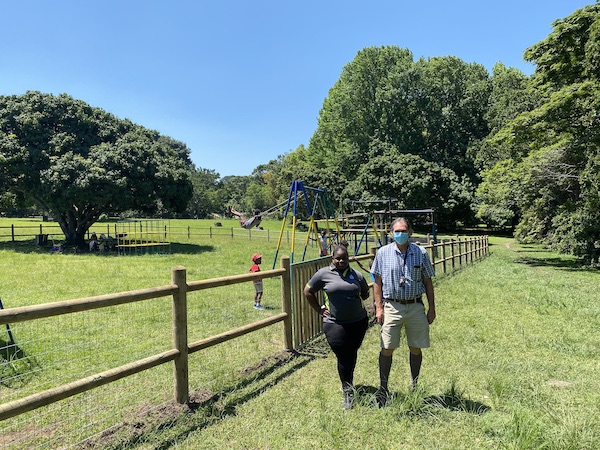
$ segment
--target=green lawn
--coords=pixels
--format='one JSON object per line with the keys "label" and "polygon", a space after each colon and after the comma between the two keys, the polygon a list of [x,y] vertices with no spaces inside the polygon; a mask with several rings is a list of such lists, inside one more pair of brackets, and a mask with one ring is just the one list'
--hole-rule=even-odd
{"label": "green lawn", "polygon": [[[13,436],[14,430],[42,428],[55,439],[70,428],[85,427],[91,416],[110,415],[110,405],[126,408],[139,401],[164,405],[134,422],[125,416],[125,427],[95,441],[98,447],[153,449],[180,448],[289,449],[374,448],[593,449],[600,438],[600,305],[597,300],[600,272],[578,269],[573,259],[545,251],[542,247],[517,245],[512,239],[492,238],[492,256],[455,274],[435,279],[439,315],[432,329],[432,348],[425,352],[420,389],[408,392],[408,352],[396,352],[390,386],[396,398],[386,409],[375,409],[370,402],[378,383],[377,369],[378,335],[376,326],[370,329],[360,352],[355,380],[359,389],[359,403],[354,410],[343,412],[334,359],[321,340],[290,358],[267,359],[282,348],[280,328],[270,327],[242,340],[193,355],[193,407],[180,415],[168,407],[172,390],[170,368],[151,370],[116,385],[89,396],[89,412],[81,413],[81,424],[61,424],[57,429],[47,428],[52,415],[77,411],[79,406],[68,403],[67,411],[51,410],[47,417],[29,413],[19,421],[0,421],[0,435]],[[0,295],[7,308],[168,284],[173,266],[185,265],[190,281],[248,272],[252,252],[264,253],[263,266],[270,266],[277,244],[276,240],[221,237],[184,239],[173,245],[173,255],[122,257],[93,254],[53,254],[29,244],[0,244]],[[22,343],[47,375],[20,383],[26,388],[69,378],[63,367],[49,364],[73,342],[88,339],[101,342],[80,350],[81,356],[69,358],[73,372],[92,372],[164,349],[170,345],[170,310],[159,300],[87,317],[85,327],[69,319],[48,330],[46,340]],[[217,289],[192,297],[190,311],[195,319],[190,331],[192,341],[280,312],[279,285],[275,280],[265,280],[265,312],[252,310],[252,285]],[[11,398],[13,388],[0,387],[0,398]],[[290,244],[284,241],[279,255],[289,254]],[[282,223],[265,224],[277,234]],[[17,341],[26,331],[14,326]]]}
{"label": "green lawn", "polygon": [[146,434],[121,448],[234,449],[341,449],[346,448],[369,449],[412,448],[451,449],[596,449],[600,438],[600,308],[596,295],[600,280],[598,271],[578,270],[571,258],[559,256],[536,246],[522,246],[509,239],[494,239],[491,257],[454,275],[437,280],[438,318],[432,329],[433,345],[425,354],[420,388],[413,393],[408,390],[408,355],[400,351],[395,355],[391,386],[396,398],[388,408],[378,409],[371,405],[373,393],[378,383],[377,370],[378,336],[376,327],[371,328],[360,353],[356,376],[360,391],[359,405],[351,411],[342,411],[334,357],[325,352],[322,344],[212,401],[168,427]]}

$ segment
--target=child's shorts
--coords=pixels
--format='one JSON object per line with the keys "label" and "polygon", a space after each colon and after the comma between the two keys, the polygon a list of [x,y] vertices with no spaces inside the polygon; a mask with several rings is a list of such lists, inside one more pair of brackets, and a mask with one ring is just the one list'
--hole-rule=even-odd
{"label": "child's shorts", "polygon": [[253,282],[255,289],[256,293],[262,293],[263,291],[263,284],[262,280],[255,280]]}

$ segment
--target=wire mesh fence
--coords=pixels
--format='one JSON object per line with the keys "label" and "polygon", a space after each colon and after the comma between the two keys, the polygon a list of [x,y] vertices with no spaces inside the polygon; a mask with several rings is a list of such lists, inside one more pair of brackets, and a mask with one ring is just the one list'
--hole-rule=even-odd
{"label": "wire mesh fence", "polygon": [[[141,302],[13,324],[11,328],[16,343],[6,348],[0,368],[0,405],[19,399],[96,374],[163,351],[171,347],[171,336],[164,331],[171,328],[170,299],[160,298]],[[0,422],[0,442],[4,448],[65,448],[102,432],[130,417],[135,417],[144,406],[160,404],[172,398],[172,367],[162,366],[145,372],[37,409]]]}
{"label": "wire mesh fence", "polygon": [[[173,400],[174,385],[172,365],[164,364],[119,380],[16,415],[5,412],[20,402],[26,402],[51,391],[65,389],[88,378],[99,377],[116,367],[122,367],[174,348],[172,301],[167,296],[129,303],[26,321],[18,321],[11,326],[13,341],[0,343],[2,354],[0,365],[0,412],[5,418],[0,423],[0,446],[7,449],[101,447],[109,440],[118,439],[121,434],[128,435],[140,424],[147,424],[155,411],[177,408]],[[189,384],[193,390],[214,394],[235,382],[248,368],[259,364],[262,359],[281,351],[284,346],[282,323],[275,323],[234,340],[204,349],[190,358]],[[189,341],[197,341],[255,321],[257,311],[248,307],[247,296],[240,297],[239,292],[251,288],[245,282],[242,286],[233,284],[214,288],[223,291],[218,295],[207,295],[206,291],[190,292],[187,312]],[[265,283],[272,292],[278,291],[278,280],[266,279]],[[282,312],[282,308],[271,306],[269,312],[272,316]],[[61,311],[69,312],[71,302],[67,307],[61,306]],[[215,302],[215,298],[227,300]]]}
{"label": "wire mesh fence", "polygon": [[[172,302],[168,296],[70,314],[11,324],[10,331],[0,330],[0,406],[4,404],[130,363],[173,348]],[[172,364],[164,364],[34,410],[0,421],[0,447],[8,449],[37,448],[102,448],[103,444],[129,434],[169,408],[177,412],[173,399],[174,385]],[[191,391],[211,396],[234,384],[248,371],[284,348],[284,324],[280,322],[192,354],[189,359],[189,386]],[[257,319],[256,311],[249,306],[253,296],[251,283],[226,285],[187,293],[188,342],[196,342],[245,325]],[[429,252],[438,269],[447,265],[449,270],[487,254],[487,239],[430,244]],[[282,280],[276,278],[265,278],[265,292],[280,292]],[[270,303],[265,314],[273,316],[284,312],[280,303]],[[314,332],[295,338],[294,345],[301,345],[304,340],[314,338]],[[299,275],[293,284],[302,287],[304,282]],[[312,321],[302,315],[308,313],[297,308],[296,315]],[[312,267],[304,276],[309,277],[316,268]],[[295,332],[304,326],[299,321]]]}

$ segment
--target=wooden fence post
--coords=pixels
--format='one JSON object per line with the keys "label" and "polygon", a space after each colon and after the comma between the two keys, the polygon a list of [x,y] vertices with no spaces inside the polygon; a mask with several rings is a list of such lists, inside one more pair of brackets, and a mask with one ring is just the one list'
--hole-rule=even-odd
{"label": "wooden fence post", "polygon": [[281,268],[285,269],[286,273],[282,275],[281,282],[282,306],[282,311],[288,315],[283,321],[284,327],[284,343],[285,349],[289,351],[293,350],[292,329],[292,314],[291,291],[291,281],[290,258],[284,255],[281,259]]}
{"label": "wooden fence post", "polygon": [[174,348],[180,353],[174,360],[175,401],[180,404],[188,403],[189,397],[188,349],[187,322],[187,293],[186,270],[183,266],[177,266],[172,271],[172,283],[178,286],[178,292],[173,295],[173,338]]}
{"label": "wooden fence post", "polygon": [[433,268],[435,269],[435,255],[436,249],[435,244],[433,240],[430,240],[429,242],[431,249],[431,263]]}
{"label": "wooden fence post", "polygon": [[452,271],[456,270],[455,269],[455,241],[452,237],[451,242],[451,261]]}
{"label": "wooden fence post", "polygon": [[15,242],[15,237],[14,224],[11,224],[11,232],[12,242]]}
{"label": "wooden fence post", "polygon": [[446,263],[446,250],[445,252],[446,245],[444,241],[445,240],[441,240],[442,246],[441,245],[442,251],[442,256],[441,254],[442,260],[442,273],[444,273],[445,274],[447,270]]}

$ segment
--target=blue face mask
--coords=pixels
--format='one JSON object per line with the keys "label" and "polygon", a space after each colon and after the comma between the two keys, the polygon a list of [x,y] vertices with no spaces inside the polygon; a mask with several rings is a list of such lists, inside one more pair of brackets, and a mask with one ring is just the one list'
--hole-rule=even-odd
{"label": "blue face mask", "polygon": [[394,232],[393,237],[394,237],[394,241],[400,245],[404,245],[408,242],[409,236],[408,232]]}

